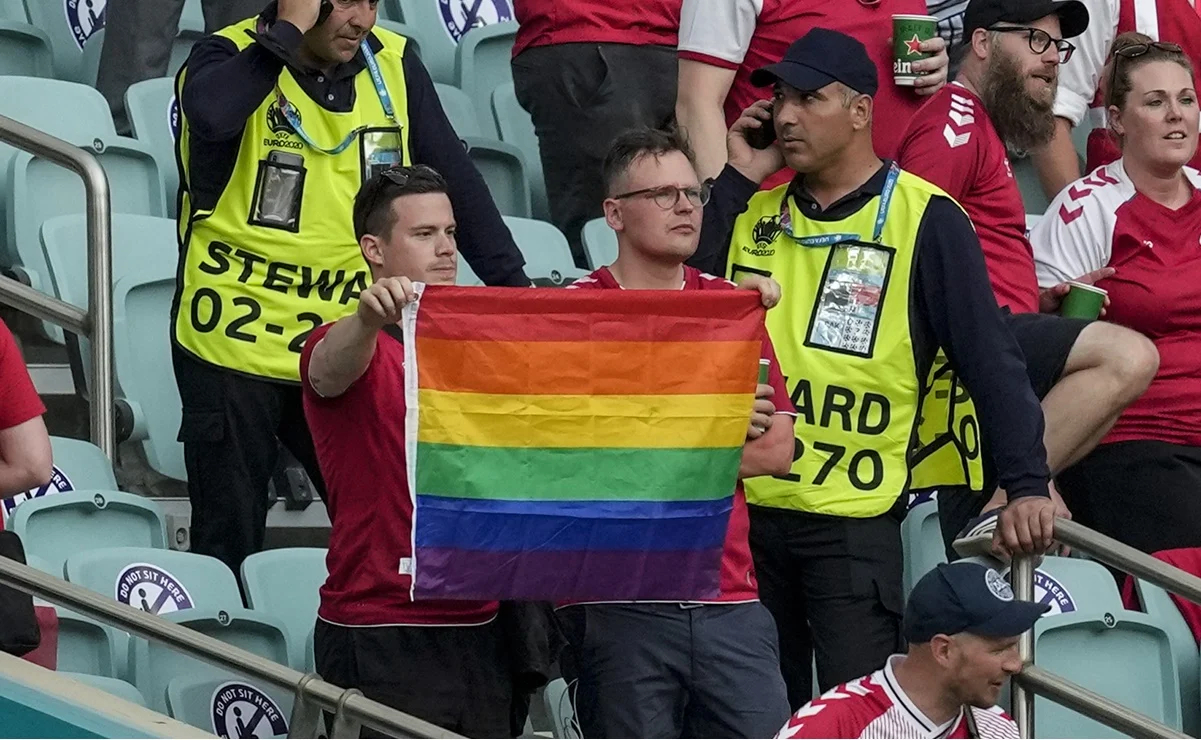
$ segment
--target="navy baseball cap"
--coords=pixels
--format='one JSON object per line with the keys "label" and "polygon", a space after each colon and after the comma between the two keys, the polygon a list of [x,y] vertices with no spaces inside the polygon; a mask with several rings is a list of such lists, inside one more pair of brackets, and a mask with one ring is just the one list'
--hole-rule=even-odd
{"label": "navy baseball cap", "polygon": [[973,562],[942,563],[921,578],[910,593],[904,616],[904,636],[911,643],[927,643],[937,634],[952,635],[964,632],[984,637],[1015,637],[1031,629],[1039,617],[1049,609],[1049,605],[1017,601],[1009,584],[996,570]]}
{"label": "navy baseball cap", "polygon": [[1089,12],[1084,3],[1079,0],[970,0],[963,17],[964,33],[966,38],[979,28],[989,28],[1000,22],[1023,24],[1032,22],[1050,15],[1058,15],[1063,38],[1071,38],[1081,35],[1088,28]]}
{"label": "navy baseball cap", "polygon": [[869,57],[863,43],[843,33],[819,27],[811,30],[790,46],[780,62],[755,70],[750,76],[751,84],[761,88],[781,81],[801,91],[808,92],[820,89],[833,82],[840,82],[860,93],[874,95],[878,88],[878,75],[876,66]]}

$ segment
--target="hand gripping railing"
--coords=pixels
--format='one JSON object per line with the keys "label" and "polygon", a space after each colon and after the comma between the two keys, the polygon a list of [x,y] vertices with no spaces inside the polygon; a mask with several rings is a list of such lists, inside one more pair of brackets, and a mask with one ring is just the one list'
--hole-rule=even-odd
{"label": "hand gripping railing", "polygon": [[4,116],[0,116],[0,141],[71,170],[83,177],[86,197],[86,222],[89,295],[89,307],[87,311],[37,291],[13,279],[0,276],[0,301],[90,340],[90,439],[113,461],[115,453],[111,255],[110,192],[107,175],[95,157],[86,150]]}
{"label": "hand gripping railing", "polygon": [[[322,680],[314,673],[304,674],[198,632],[118,602],[103,595],[61,580],[17,562],[0,557],[0,584],[25,592],[146,639],[163,643],[181,652],[224,669],[235,671],[295,695],[295,701],[289,725],[289,737],[316,738],[322,710],[334,714],[330,737],[358,737],[360,724],[399,738],[455,738],[460,737],[437,726],[368,699],[355,689],[343,689]],[[405,670],[405,666],[396,666],[397,672]]]}
{"label": "hand gripping railing", "polygon": [[[1032,630],[1022,636],[1018,646],[1024,669],[1014,677],[1012,689],[1013,715],[1023,738],[1032,738],[1034,729],[1034,696],[1038,694],[1133,737],[1156,738],[1184,738],[1189,736],[1036,666],[1034,650],[1034,635]],[[1055,539],[1106,564],[1156,585],[1201,605],[1201,579],[1111,538],[1069,520],[1057,518],[1055,524]],[[1028,556],[1015,559],[1012,570],[1016,599],[1034,601],[1034,558]]]}

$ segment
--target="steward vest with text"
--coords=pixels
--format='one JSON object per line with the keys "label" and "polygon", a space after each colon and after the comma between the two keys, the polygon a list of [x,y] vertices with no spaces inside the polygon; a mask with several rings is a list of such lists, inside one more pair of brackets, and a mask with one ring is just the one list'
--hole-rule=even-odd
{"label": "steward vest with text", "polygon": [[767,313],[766,324],[797,412],[793,467],[788,475],[745,480],[747,500],[752,504],[830,515],[863,518],[884,514],[910,489],[970,484],[979,489],[983,478],[974,413],[965,391],[956,383],[941,351],[923,384],[915,354],[911,316],[918,233],[928,200],[944,193],[930,183],[894,167],[884,191],[856,213],[838,221],[807,220],[787,195],[789,184],[756,194],[735,224],[729,252],[728,276],[735,280],[747,273],[770,275],[782,285],[782,302]]}
{"label": "steward vest with text", "polygon": [[[246,122],[234,168],[214,208],[206,211],[194,203],[187,186],[190,167],[190,128],[181,106],[177,152],[183,168],[183,193],[179,217],[181,266],[172,319],[174,341],[184,350],[213,365],[260,378],[298,382],[300,352],[305,339],[317,327],[350,314],[372,278],[354,235],[352,219],[353,201],[363,182],[379,169],[410,163],[406,87],[402,64],[406,38],[376,27],[372,32],[382,47],[373,53],[374,62],[355,76],[354,109],[343,113],[329,112],[305,93],[285,66],[274,89]],[[246,31],[256,29],[254,18],[216,32],[243,49],[252,42]],[[184,65],[176,80],[176,99],[180,99],[188,68]]]}

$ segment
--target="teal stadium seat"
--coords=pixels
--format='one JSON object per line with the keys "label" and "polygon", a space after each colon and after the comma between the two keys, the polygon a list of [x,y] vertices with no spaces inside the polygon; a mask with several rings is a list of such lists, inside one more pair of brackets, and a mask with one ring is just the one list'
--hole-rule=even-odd
{"label": "teal stadium seat", "polygon": [[118,491],[78,490],[33,499],[18,507],[14,512],[9,528],[20,536],[28,552],[44,560],[51,572],[62,574],[65,562],[71,555],[93,549],[121,546],[166,549],[168,545],[165,516],[156,502],[142,496]]}
{"label": "teal stadium seat", "polygon": [[107,693],[129,702],[145,707],[147,702],[139,690],[131,684],[122,680],[104,676],[100,676],[83,673],[64,672],[60,670],[59,675],[101,690]]}
{"label": "teal stadium seat", "polygon": [[1136,579],[1135,586],[1143,611],[1158,622],[1168,635],[1178,671],[1181,701],[1183,728],[1186,734],[1194,736],[1201,732],[1201,664],[1199,657],[1197,641],[1180,611],[1167,591],[1147,581]]}
{"label": "teal stadium seat", "polygon": [[273,689],[267,689],[249,681],[209,676],[180,676],[169,681],[166,688],[168,714],[175,719],[221,737],[283,738],[287,736],[293,701],[292,695]]}
{"label": "teal stadium seat", "polygon": [[514,145],[495,139],[493,134],[482,134],[474,104],[462,91],[451,86],[436,83],[435,88],[443,109],[456,133],[464,143],[473,162],[482,175],[499,210],[504,215],[511,216],[528,217],[531,211],[531,195],[524,158],[521,151]]}
{"label": "teal stadium seat", "polygon": [[505,22],[470,29],[460,40],[455,55],[455,85],[466,93],[473,103],[480,118],[481,129],[489,136],[496,136],[498,131],[491,110],[492,92],[504,84],[512,84],[511,57],[518,24],[514,22]]}
{"label": "teal stadium seat", "polygon": [[470,267],[460,251],[457,256],[457,268],[456,285],[461,286],[481,286],[483,283]]}
{"label": "teal stadium seat", "polygon": [[[0,75],[15,75],[46,78],[53,77],[54,72],[52,51],[50,39],[45,32],[23,21],[4,19],[0,10]],[[11,5],[12,0],[0,4],[0,6]]]}
{"label": "teal stadium seat", "polygon": [[[415,52],[418,58],[421,59],[425,42],[423,40],[421,31],[415,27],[396,21],[383,18],[381,13],[380,17],[377,21],[376,26],[392,32],[407,38],[408,42],[406,46],[406,50],[410,49]],[[383,7],[382,3],[379,7]]]}
{"label": "teal stadium seat", "polygon": [[[282,621],[273,616],[238,607],[225,609],[203,608],[160,614],[162,618],[255,654],[284,666],[288,665],[289,647]],[[247,680],[237,674],[183,654],[166,645],[135,637],[131,639],[130,662],[132,681],[147,699],[149,707],[163,713],[167,711],[167,690],[171,681],[179,677],[212,678],[231,680]]]}
{"label": "teal stadium seat", "polygon": [[175,97],[173,78],[164,77],[139,82],[129,87],[125,94],[125,107],[133,136],[151,152],[157,161],[163,181],[167,216],[174,218],[178,214],[179,176],[175,152],[175,137],[178,126],[178,109]]}
{"label": "teal stadium seat", "polygon": [[327,550],[323,548],[283,548],[263,551],[245,558],[241,567],[241,578],[248,606],[254,610],[273,615],[284,621],[292,648],[291,665],[298,670],[306,670],[306,643],[314,629],[320,600],[319,591],[327,576],[326,559]]}
{"label": "teal stadium seat", "polygon": [[56,609],[58,622],[57,670],[68,672],[113,678],[126,674],[127,640],[122,632],[122,639],[116,640],[114,631],[99,622],[61,607],[52,605]]}
{"label": "teal stadium seat", "polygon": [[909,510],[901,526],[901,534],[904,554],[903,583],[904,592],[907,596],[918,580],[937,565],[946,561],[946,551],[940,528],[937,501],[927,500],[915,506]]}
{"label": "teal stadium seat", "polygon": [[390,21],[396,23],[404,23],[404,15],[398,0],[380,0],[377,6],[377,23],[381,21]]}
{"label": "teal stadium seat", "polygon": [[582,230],[582,240],[585,252],[593,269],[612,264],[618,257],[618,242],[616,233],[607,223],[604,218],[597,218],[586,222]]}
{"label": "teal stadium seat", "polygon": [[[106,0],[25,0],[25,7],[30,23],[43,30],[49,37],[54,57],[55,78],[86,83],[82,73],[83,48],[90,37],[103,28]],[[5,4],[11,4],[15,0],[4,0]]]}
{"label": "teal stadium seat", "polygon": [[[4,499],[0,508],[6,522],[18,506],[26,501],[71,490],[88,489],[115,490],[117,485],[112,464],[100,449],[89,442],[61,437],[51,436],[53,468],[49,485]],[[61,561],[55,573],[62,577]]]}
{"label": "teal stadium seat", "polygon": [[15,21],[25,23],[30,21],[22,0],[18,0],[15,2],[8,2],[0,3],[0,20]]}
{"label": "teal stadium seat", "polygon": [[383,2],[390,16],[418,29],[424,41],[422,60],[434,81],[451,84],[455,84],[456,47],[467,31],[484,26],[513,21],[511,7],[513,2],[498,2],[494,0],[483,0],[473,3],[433,0],[400,0],[389,4],[389,0]]}
{"label": "teal stadium seat", "polygon": [[518,147],[524,159],[531,190],[531,204],[533,216],[541,220],[549,220],[549,207],[540,153],[539,142],[530,116],[518,103],[512,82],[508,82],[496,88],[492,95],[492,110],[501,140]]}
{"label": "teal stadium seat", "polygon": [[548,683],[543,692],[543,699],[547,715],[551,718],[552,728],[552,737],[557,738],[580,738],[581,736],[575,721],[574,712],[568,684],[563,678],[556,678]]}
{"label": "teal stadium seat", "polygon": [[588,273],[576,267],[566,237],[552,224],[536,220],[505,216],[504,220],[526,261],[525,272],[538,285],[557,286],[565,285]]}

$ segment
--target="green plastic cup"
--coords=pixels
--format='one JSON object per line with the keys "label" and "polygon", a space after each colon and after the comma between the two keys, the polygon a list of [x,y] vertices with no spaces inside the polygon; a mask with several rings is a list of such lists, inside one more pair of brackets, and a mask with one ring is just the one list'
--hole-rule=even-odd
{"label": "green plastic cup", "polygon": [[1061,303],[1060,315],[1064,317],[1092,320],[1099,317],[1107,294],[1106,290],[1090,285],[1069,280],[1070,290]]}
{"label": "green plastic cup", "polygon": [[929,58],[932,54],[921,52],[918,48],[919,43],[933,38],[937,35],[936,17],[924,15],[893,15],[893,59],[894,81],[897,86],[913,87],[919,75],[912,71],[912,63],[919,60]]}
{"label": "green plastic cup", "polygon": [[760,362],[758,378],[758,384],[768,384],[770,360],[762,357],[759,362]]}

